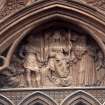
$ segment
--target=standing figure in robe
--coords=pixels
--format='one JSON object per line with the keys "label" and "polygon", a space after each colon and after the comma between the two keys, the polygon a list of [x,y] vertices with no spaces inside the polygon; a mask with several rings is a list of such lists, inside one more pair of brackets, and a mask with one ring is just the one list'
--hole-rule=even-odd
{"label": "standing figure in robe", "polygon": [[78,77],[78,86],[94,86],[96,83],[96,67],[94,59],[94,57],[91,50],[89,50],[88,46],[86,44],[86,38],[85,36],[81,36],[78,41],[74,47],[74,53],[77,59],[77,63],[76,63],[78,70],[77,70],[79,74]]}
{"label": "standing figure in robe", "polygon": [[24,49],[23,49],[22,53],[24,53],[24,57],[23,66],[25,70],[26,74],[25,72],[26,76],[25,74],[26,78],[27,84],[29,87],[33,87],[33,86],[37,87],[41,86],[41,78],[40,69],[41,69],[39,56],[39,52],[36,46],[31,43],[33,39],[34,38],[30,38],[28,44],[24,45]]}
{"label": "standing figure in robe", "polygon": [[96,59],[96,63],[97,77],[97,86],[104,86],[105,84],[105,60],[104,55],[100,49],[98,49]]}

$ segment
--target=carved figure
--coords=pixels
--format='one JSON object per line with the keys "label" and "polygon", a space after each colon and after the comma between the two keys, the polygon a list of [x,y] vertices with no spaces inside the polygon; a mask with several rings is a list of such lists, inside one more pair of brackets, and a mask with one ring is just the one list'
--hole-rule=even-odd
{"label": "carved figure", "polygon": [[96,59],[95,63],[96,63],[97,77],[97,85],[100,86],[101,84],[101,86],[105,85],[105,59],[102,52],[98,49],[97,56],[96,54]]}
{"label": "carved figure", "polygon": [[[27,74],[26,78],[27,76],[27,81],[29,86],[32,87],[32,83],[30,82],[32,82],[31,77],[31,73],[32,71],[36,73],[37,74],[39,74],[39,69],[38,64],[36,56],[37,57],[36,51],[35,53],[34,48],[34,46],[28,45],[30,46],[25,46],[27,47],[26,52],[26,53],[24,61],[24,68],[25,68],[27,73],[25,74]],[[39,80],[37,80],[37,84],[39,87]],[[38,79],[38,78],[37,77],[37,79]]]}
{"label": "carved figure", "polygon": [[50,56],[49,54],[48,68],[49,75],[48,73],[48,75],[51,81],[57,85],[62,86],[69,86],[71,81],[70,80],[69,73],[70,75],[70,68],[68,67],[70,67],[69,63],[69,59],[65,57],[61,51],[60,52],[56,52],[58,53],[54,56]]}
{"label": "carved figure", "polygon": [[98,71],[103,68],[105,68],[104,59],[104,57],[101,51],[99,51],[97,52],[96,65],[96,70]]}
{"label": "carved figure", "polygon": [[70,71],[69,58],[69,50],[71,49],[67,49],[70,47],[66,46],[67,45],[63,43],[62,45],[61,41],[63,40],[60,34],[60,32],[55,32],[53,36],[53,43],[50,44],[50,50],[48,58],[48,66],[47,68],[49,73],[48,74],[49,79],[55,84],[59,86],[68,86],[72,83],[69,82],[71,82],[70,78],[71,79],[70,75]]}
{"label": "carved figure", "polygon": [[[20,55],[22,59],[13,58],[16,60],[20,60],[18,61],[13,61],[11,65],[10,66],[11,72],[15,73],[16,77],[19,82],[22,81],[20,85],[17,87],[27,87],[25,86],[34,87],[59,86],[63,87],[74,86],[88,86],[101,85],[105,84],[103,78],[105,77],[103,74],[105,68],[104,65],[104,58],[101,52],[100,53],[96,53],[97,48],[98,46],[93,47],[89,44],[87,42],[87,38],[86,36],[78,35],[78,33],[72,32],[70,30],[60,29],[54,29],[52,32],[52,30],[45,32],[39,36],[39,34],[34,36],[30,35],[27,39],[26,37],[25,43],[22,43],[20,47],[18,55]],[[100,77],[96,75],[100,73],[102,75],[102,79]],[[15,63],[20,65],[22,67],[15,66]],[[21,80],[24,79],[23,81]],[[25,85],[24,83],[25,80]]]}
{"label": "carved figure", "polygon": [[[30,42],[28,44],[24,45],[24,50],[21,52],[23,52],[25,56],[24,57],[24,61],[23,66],[26,71],[26,77],[27,83],[29,87],[32,87],[33,85],[37,87],[41,86],[41,82],[40,69],[41,69],[39,55],[39,50],[36,48],[38,47],[36,47]],[[34,78],[32,78],[32,76],[34,73]],[[28,41],[33,41],[31,40],[30,39],[32,39],[33,38],[28,39],[30,40]],[[34,79],[36,80],[33,80]],[[36,83],[33,83],[34,82]]]}
{"label": "carved figure", "polygon": [[83,86],[91,86],[95,85],[96,81],[96,68],[95,64],[94,59],[90,53],[88,52],[91,52],[88,48],[86,44],[86,37],[85,36],[81,36],[79,41],[78,42],[75,46],[74,51],[75,56],[77,57],[78,61],[76,64],[78,68],[79,75],[78,79],[79,79],[78,85]]}

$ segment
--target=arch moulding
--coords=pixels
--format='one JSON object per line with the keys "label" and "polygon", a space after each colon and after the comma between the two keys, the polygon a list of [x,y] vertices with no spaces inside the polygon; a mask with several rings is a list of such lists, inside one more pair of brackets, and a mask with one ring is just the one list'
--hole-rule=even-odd
{"label": "arch moulding", "polygon": [[80,91],[82,90],[78,91],[77,91],[73,93],[68,96],[62,101],[61,105],[78,105],[76,104],[82,103],[88,105],[102,105],[99,101],[90,94],[84,91]]}
{"label": "arch moulding", "polygon": [[6,97],[4,95],[0,94],[0,104],[5,105],[14,105],[12,101]]}
{"label": "arch moulding", "polygon": [[33,93],[27,96],[21,101],[19,105],[31,105],[32,103],[32,105],[38,102],[39,103],[43,105],[57,105],[57,103],[55,101],[45,94],[41,92],[37,92]]}
{"label": "arch moulding", "polygon": [[2,56],[0,57],[4,60],[4,64],[0,67],[0,70],[2,70],[6,68],[9,64],[12,56],[17,46],[22,39],[33,29],[35,29],[45,23],[53,22],[51,21],[57,22],[57,20],[62,20],[69,23],[74,23],[88,32],[94,40],[95,40],[102,50],[105,55],[105,44],[104,46],[105,38],[105,29],[104,31],[105,24],[103,14],[95,9],[83,4],[73,1],[60,0],[52,1],[48,0],[50,1],[43,0],[43,1],[36,3],[22,9],[14,14],[13,14],[4,20],[0,23],[0,54],[2,55],[3,51],[4,52],[9,46],[10,48],[6,56]]}

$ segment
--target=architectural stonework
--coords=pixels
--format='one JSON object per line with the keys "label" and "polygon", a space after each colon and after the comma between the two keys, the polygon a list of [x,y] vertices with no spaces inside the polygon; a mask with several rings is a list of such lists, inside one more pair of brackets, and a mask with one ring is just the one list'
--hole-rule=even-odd
{"label": "architectural stonework", "polygon": [[15,12],[19,10],[23,7],[25,6],[26,2],[23,0],[0,0],[0,6],[1,4],[0,13],[0,19],[2,19],[9,15],[14,13]]}
{"label": "architectural stonework", "polygon": [[105,28],[105,17],[104,13],[105,5],[104,7],[105,1],[103,0],[0,0],[0,105],[105,105]]}
{"label": "architectural stonework", "polygon": [[[55,26],[50,28],[53,30],[47,29],[46,30],[48,31],[43,31],[36,33],[32,33],[32,36],[31,34],[26,38],[22,42],[18,47],[15,52],[12,58],[10,66],[2,71],[0,75],[1,79],[1,88],[6,87],[56,87],[60,87],[81,86],[103,86],[105,85],[104,80],[105,82],[105,71],[104,56],[100,49],[95,43],[95,42],[88,38],[85,34],[81,36],[81,34],[66,28],[65,27],[61,28],[59,26]],[[5,77],[7,82],[5,85],[5,79],[4,79]]]}
{"label": "architectural stonework", "polygon": [[[43,2],[45,0],[0,0],[0,19],[4,19],[3,18],[8,16],[9,15],[14,13],[19,10],[32,4],[35,3]],[[76,1],[81,3],[86,4],[90,6],[92,6],[98,8],[100,10],[105,11],[105,0],[66,0],[66,2],[72,1]],[[60,1],[64,1],[62,0],[57,0]]]}
{"label": "architectural stonework", "polygon": [[105,0],[83,0],[84,2],[88,4],[93,6],[94,7],[98,8],[100,10],[105,11]]}

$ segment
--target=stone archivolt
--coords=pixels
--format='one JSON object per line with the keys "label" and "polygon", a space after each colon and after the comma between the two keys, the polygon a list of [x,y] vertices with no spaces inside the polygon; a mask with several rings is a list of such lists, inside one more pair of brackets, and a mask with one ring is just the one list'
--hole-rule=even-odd
{"label": "stone archivolt", "polygon": [[[8,17],[5,21],[1,21],[0,26],[0,88],[2,88],[0,91],[1,95],[0,96],[0,104],[5,105],[34,105],[32,104],[39,105],[72,105],[100,105],[104,104],[105,100],[104,87],[100,87],[105,85],[105,61],[104,57],[105,53],[105,33],[104,29],[105,25],[105,19],[102,13],[81,3],[78,3],[70,0],[45,0],[40,0],[44,2],[36,3],[29,5],[37,0],[33,0],[28,2],[23,2],[23,0],[18,0],[18,4],[16,0],[14,0],[13,4],[13,8],[9,7],[9,11],[7,7],[4,9],[6,4],[4,3],[1,14],[6,10],[6,16],[16,10],[21,9],[17,7],[20,6],[31,5]],[[88,4],[95,4],[94,0],[89,0]],[[14,3],[20,5],[15,5],[16,9],[14,9]],[[104,1],[99,0],[101,2],[104,6]],[[76,91],[81,89],[87,92],[80,91]],[[36,92],[34,91],[42,91],[45,93]],[[13,103],[9,100],[12,99]]]}
{"label": "stone archivolt", "polygon": [[[104,34],[103,27],[105,23],[101,24],[103,17],[99,17],[99,15],[97,15],[97,20],[93,19],[96,17],[95,12],[91,16],[90,14],[93,9],[89,11],[87,6],[87,13],[84,15],[81,4],[72,1],[70,5],[65,1],[63,5],[60,1],[58,2],[54,2],[52,1],[45,3],[45,5],[40,4],[39,8],[36,3],[30,7],[29,11],[26,11],[27,8],[25,8],[16,14],[8,18],[6,22],[4,20],[2,25],[1,25],[0,29],[3,30],[0,34],[1,35],[0,44],[1,49],[0,53],[2,53],[0,57],[0,72],[1,88],[14,87],[24,88],[25,87],[60,87],[83,86],[105,86],[104,79],[105,75],[104,62],[104,55],[105,51],[104,46]],[[36,28],[30,27],[39,24],[43,24],[41,23],[45,18],[45,20],[49,19],[49,22],[56,18],[55,22],[60,19],[62,24],[64,25],[64,22],[61,20],[66,20],[70,22],[74,18],[73,23],[81,23],[79,24],[90,31],[81,34],[78,32],[72,30],[73,26],[66,28],[68,25],[62,28],[55,26],[53,30],[48,29],[38,32],[40,33],[34,33],[26,36],[28,38],[24,38],[23,31],[27,31],[31,28],[32,30]],[[97,34],[90,34],[95,41],[88,40],[88,32],[97,32]],[[76,6],[77,4],[81,6],[77,11]],[[83,29],[75,26],[75,30]],[[71,12],[72,5],[76,7]],[[40,8],[42,5],[45,10]],[[94,20],[95,22],[90,22],[90,18],[92,21]],[[50,3],[54,3],[51,7]],[[92,44],[92,42],[97,43],[98,44]],[[10,49],[8,47],[13,44]],[[84,19],[84,16],[89,17]],[[37,9],[41,11],[35,11],[36,9]],[[98,29],[99,26],[99,31],[94,30]],[[58,8],[56,12],[55,11],[56,8]],[[40,13],[40,16],[36,15]],[[15,19],[18,22],[14,22]],[[102,29],[100,35],[100,29]],[[17,44],[19,47],[16,48]],[[20,42],[21,40],[21,44],[19,45]],[[48,6],[48,8],[44,7]],[[74,14],[78,13],[78,15]],[[94,18],[92,18],[94,14]],[[87,29],[87,25],[89,26]],[[29,27],[27,28],[23,26]],[[55,4],[58,3],[58,5]],[[46,12],[46,14],[43,13]]]}
{"label": "stone archivolt", "polygon": [[[0,88],[2,88],[0,91],[1,95],[0,96],[0,104],[7,105],[14,105],[12,104],[19,105],[43,105],[100,105],[104,104],[105,100],[104,87],[100,87],[105,85],[105,61],[104,57],[105,53],[105,33],[104,29],[105,25],[103,14],[95,9],[89,7],[83,4],[72,1],[62,0],[55,0],[57,1],[51,0],[42,0],[43,2],[34,3],[33,5],[29,5],[33,2],[28,3],[29,6],[8,17],[6,20],[0,23]],[[19,4],[24,3],[22,0],[18,0]],[[80,91],[76,91],[81,89],[86,92]],[[34,91],[44,91],[42,93]],[[87,2],[93,4],[95,2]],[[10,98],[13,102],[12,102],[7,98]],[[23,8],[26,5],[22,5]],[[5,8],[5,2],[4,5]]]}
{"label": "stone archivolt", "polygon": [[[8,16],[8,15],[12,15],[12,13],[15,13],[19,10],[34,3],[45,1],[46,0],[0,0],[0,19],[2,19]],[[91,5],[94,9],[94,7],[103,11],[105,11],[105,1],[103,0],[78,0],[76,1],[84,4]],[[67,0],[67,2],[72,1],[72,0]],[[63,3],[65,0],[62,0]],[[59,1],[61,0],[57,0]],[[77,0],[74,0],[75,1]]]}

